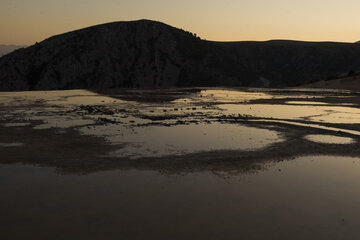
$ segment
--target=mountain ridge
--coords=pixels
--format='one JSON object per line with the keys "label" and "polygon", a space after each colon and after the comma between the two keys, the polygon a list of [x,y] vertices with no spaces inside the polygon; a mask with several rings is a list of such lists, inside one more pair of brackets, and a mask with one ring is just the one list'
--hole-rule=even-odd
{"label": "mountain ridge", "polygon": [[28,48],[17,50],[0,58],[0,91],[94,88],[145,87],[149,88],[187,86],[237,86],[272,87],[293,86],[315,80],[332,78],[348,72],[360,70],[360,48],[359,44],[329,42],[307,42],[287,40],[273,40],[262,42],[253,41],[221,42],[202,40],[194,34],[157,21],[147,20],[139,20],[127,22],[116,22],[101,24],[53,36]]}

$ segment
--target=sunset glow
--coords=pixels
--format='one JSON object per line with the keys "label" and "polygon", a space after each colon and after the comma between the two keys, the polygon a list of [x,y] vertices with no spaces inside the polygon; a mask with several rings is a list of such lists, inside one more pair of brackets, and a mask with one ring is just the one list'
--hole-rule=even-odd
{"label": "sunset glow", "polygon": [[357,12],[360,8],[360,2],[355,0],[345,0],[341,1],[329,0],[319,0],[315,1],[305,0],[275,0],[271,1],[265,0],[199,0],[195,1],[185,0],[181,1],[167,0],[106,0],[102,1],[88,0],[64,0],[60,1],[50,0],[2,0],[0,4],[0,44],[32,44],[53,35],[93,25],[116,21],[125,21],[141,19],[148,19],[160,21],[176,27],[185,29],[196,33],[204,39],[220,41],[262,40],[277,39],[290,39],[312,41],[330,41],[353,42],[360,40],[360,16]]}

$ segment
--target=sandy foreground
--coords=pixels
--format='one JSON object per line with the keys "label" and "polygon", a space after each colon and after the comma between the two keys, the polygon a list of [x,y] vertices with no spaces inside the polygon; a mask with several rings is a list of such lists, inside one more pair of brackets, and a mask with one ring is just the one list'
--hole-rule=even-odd
{"label": "sandy foreground", "polygon": [[22,239],[32,235],[38,239],[278,239],[352,239],[360,233],[359,185],[360,181],[360,93],[343,90],[304,89],[246,89],[193,88],[187,89],[89,91],[83,90],[0,93],[0,187],[4,193],[0,199],[0,239]]}

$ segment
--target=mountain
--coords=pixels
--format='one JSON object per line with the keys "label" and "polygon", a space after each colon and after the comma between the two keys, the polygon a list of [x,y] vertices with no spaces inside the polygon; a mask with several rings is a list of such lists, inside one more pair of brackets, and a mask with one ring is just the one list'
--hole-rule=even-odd
{"label": "mountain", "polygon": [[20,48],[24,48],[26,46],[18,45],[0,45],[0,57],[11,52]]}
{"label": "mountain", "polygon": [[360,91],[360,72],[351,72],[346,75],[342,75],[337,77],[333,79],[331,79],[316,81],[311,82],[301,85],[302,88],[312,88],[333,89],[343,89],[355,91]]}
{"label": "mountain", "polygon": [[326,79],[350,72],[360,70],[360,44],[325,42],[321,43],[278,40],[263,42],[216,42],[202,40],[194,34],[159,22],[143,20],[128,22],[115,22],[91,27],[55,36],[27,48],[15,51],[0,58],[0,91],[25,90],[92,88],[141,87],[207,86],[261,86],[270,87],[293,86],[319,79]]}

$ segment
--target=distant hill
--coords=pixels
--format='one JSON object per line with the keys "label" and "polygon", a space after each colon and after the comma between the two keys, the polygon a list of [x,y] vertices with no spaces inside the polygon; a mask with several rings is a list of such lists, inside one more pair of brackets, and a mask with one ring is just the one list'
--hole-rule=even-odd
{"label": "distant hill", "polygon": [[333,79],[331,79],[315,81],[301,85],[302,88],[312,88],[333,89],[343,89],[355,91],[360,91],[360,72],[351,72],[348,74],[343,76],[339,76]]}
{"label": "distant hill", "polygon": [[13,51],[17,49],[23,48],[26,46],[18,45],[1,45],[0,43],[0,57]]}
{"label": "distant hill", "polygon": [[324,43],[277,40],[264,42],[217,42],[201,40],[196,35],[159,22],[144,20],[128,22],[116,22],[91,27],[55,36],[27,48],[18,50],[0,58],[0,91],[21,90],[96,88],[143,87],[206,86],[247,86],[272,87],[293,86],[319,79],[328,79],[353,71],[360,71],[360,44],[322,42]]}

